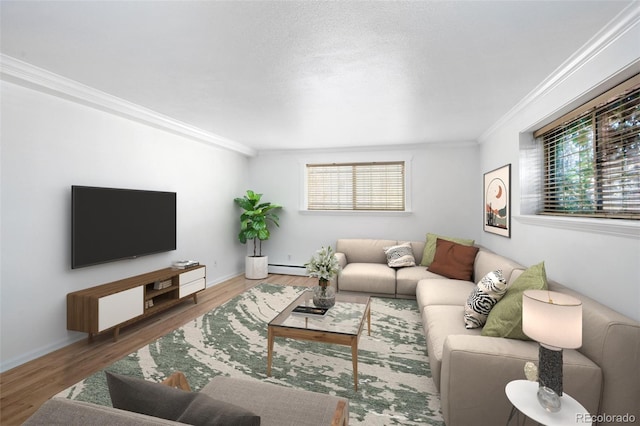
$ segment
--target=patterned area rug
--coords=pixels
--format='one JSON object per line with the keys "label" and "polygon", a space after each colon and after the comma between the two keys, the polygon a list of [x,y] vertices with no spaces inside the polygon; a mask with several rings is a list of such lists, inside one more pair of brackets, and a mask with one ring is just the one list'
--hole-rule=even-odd
{"label": "patterned area rug", "polygon": [[[252,289],[109,366],[107,370],[159,382],[176,370],[184,372],[193,390],[200,390],[213,376],[224,375],[252,380],[257,380],[349,398],[350,425],[444,425],[440,410],[440,401],[431,376],[420,317],[415,300],[373,298],[372,303],[372,322],[371,337],[364,330],[359,345],[359,389],[355,393],[353,386],[351,351],[350,347],[278,338],[275,339],[272,377],[266,377],[267,324],[305,288],[268,284],[262,284]],[[62,392],[58,396],[111,406],[104,372],[100,371]]]}

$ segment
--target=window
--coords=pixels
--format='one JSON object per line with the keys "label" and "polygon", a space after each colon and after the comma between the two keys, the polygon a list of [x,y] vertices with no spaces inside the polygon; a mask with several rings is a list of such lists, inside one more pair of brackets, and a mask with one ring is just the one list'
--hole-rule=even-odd
{"label": "window", "polygon": [[534,133],[544,152],[543,181],[541,214],[634,219],[640,219],[640,74],[625,82],[572,112]]}
{"label": "window", "polygon": [[307,184],[307,210],[343,210],[366,211],[405,211],[405,162],[399,162],[344,163],[340,164],[306,164]]}

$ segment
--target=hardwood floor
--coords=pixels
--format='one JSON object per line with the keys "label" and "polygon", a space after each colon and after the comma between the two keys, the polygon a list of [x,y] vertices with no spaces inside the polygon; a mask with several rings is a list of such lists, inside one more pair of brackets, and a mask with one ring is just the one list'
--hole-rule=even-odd
{"label": "hardwood floor", "polygon": [[268,282],[286,285],[311,286],[317,284],[317,279],[307,277],[272,274],[265,280],[247,280],[241,275],[202,291],[198,296],[198,305],[189,299],[173,308],[121,329],[118,341],[114,343],[112,335],[108,333],[95,337],[91,344],[88,339],[80,341],[0,374],[0,425],[20,425],[48,399],[63,390],[121,358],[205,313],[262,282]]}

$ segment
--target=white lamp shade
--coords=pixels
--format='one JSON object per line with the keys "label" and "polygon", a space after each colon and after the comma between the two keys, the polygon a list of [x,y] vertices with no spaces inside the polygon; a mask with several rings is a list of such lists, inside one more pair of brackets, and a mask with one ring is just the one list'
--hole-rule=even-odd
{"label": "white lamp shade", "polygon": [[542,344],[556,348],[569,349],[575,349],[582,346],[582,304],[580,300],[565,294],[544,290],[526,290],[523,294],[523,305],[522,310],[523,332],[532,339]]}

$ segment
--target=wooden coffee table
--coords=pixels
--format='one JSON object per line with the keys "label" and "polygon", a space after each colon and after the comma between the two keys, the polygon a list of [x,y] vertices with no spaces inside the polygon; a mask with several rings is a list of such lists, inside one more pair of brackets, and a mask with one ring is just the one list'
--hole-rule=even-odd
{"label": "wooden coffee table", "polygon": [[352,350],[352,358],[354,382],[354,390],[358,390],[358,342],[366,319],[368,327],[368,335],[370,335],[371,325],[370,297],[365,295],[336,294],[336,306],[329,309],[325,316],[320,317],[297,314],[292,314],[292,310],[299,305],[312,306],[312,291],[305,291],[290,304],[268,324],[268,345],[267,376],[271,375],[274,341],[275,337],[279,337],[350,346]]}

